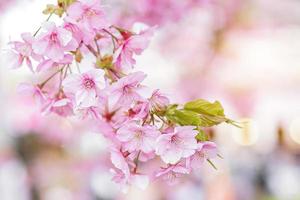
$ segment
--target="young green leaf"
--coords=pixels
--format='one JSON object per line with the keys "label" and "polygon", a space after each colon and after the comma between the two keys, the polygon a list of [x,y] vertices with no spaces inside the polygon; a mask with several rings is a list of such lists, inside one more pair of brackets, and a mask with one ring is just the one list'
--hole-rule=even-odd
{"label": "young green leaf", "polygon": [[197,99],[199,100],[192,101],[185,104],[184,107],[185,110],[189,110],[202,114],[214,116],[225,116],[224,114],[224,110],[222,106],[219,101],[215,101],[214,103],[211,103],[207,101],[202,99]]}
{"label": "young green leaf", "polygon": [[203,142],[204,141],[208,141],[208,137],[204,131],[203,130],[199,130],[199,132],[196,136],[195,138],[199,141]]}

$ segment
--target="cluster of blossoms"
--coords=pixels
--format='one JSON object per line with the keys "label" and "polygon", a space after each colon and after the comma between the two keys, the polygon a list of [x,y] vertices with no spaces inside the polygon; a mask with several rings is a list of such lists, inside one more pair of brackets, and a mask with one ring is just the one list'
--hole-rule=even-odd
{"label": "cluster of blossoms", "polygon": [[[148,28],[136,33],[110,24],[99,0],[80,0],[76,1],[60,0],[57,6],[50,5],[45,12],[59,15],[62,19],[62,24],[58,26],[48,19],[35,34],[27,33],[22,34],[22,42],[10,42],[11,48],[10,55],[14,68],[20,67],[24,62],[35,75],[42,77],[42,81],[35,84],[24,83],[20,85],[19,89],[24,92],[33,95],[41,107],[43,113],[55,113],[64,117],[76,116],[83,120],[91,121],[109,142],[112,166],[113,180],[121,185],[125,189],[131,184],[145,189],[149,182],[160,178],[174,184],[178,177],[188,174],[197,169],[206,161],[212,164],[211,159],[218,155],[215,143],[209,141],[204,129],[222,122],[232,123],[232,121],[226,118],[222,107],[218,101],[212,103],[199,99],[182,105],[170,104],[170,100],[157,89],[147,94],[147,87],[141,84],[146,76],[143,72],[133,70],[135,63],[135,55],[141,54],[148,44],[155,28]],[[156,167],[150,169],[147,167],[150,162]]]}

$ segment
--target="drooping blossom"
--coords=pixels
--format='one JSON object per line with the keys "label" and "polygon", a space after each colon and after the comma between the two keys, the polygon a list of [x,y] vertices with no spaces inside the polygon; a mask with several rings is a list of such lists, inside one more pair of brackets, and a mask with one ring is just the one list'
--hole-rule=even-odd
{"label": "drooping blossom", "polygon": [[39,104],[43,103],[47,98],[47,94],[46,94],[41,90],[40,86],[27,83],[22,83],[20,84],[19,84],[17,89],[18,93],[25,95],[32,96],[37,102]]}
{"label": "drooping blossom", "polygon": [[120,79],[115,83],[111,86],[111,94],[115,95],[117,99],[118,103],[118,104],[126,106],[130,104],[135,101],[141,100],[143,99],[141,95],[139,94],[139,90],[143,87],[139,84],[145,79],[146,75],[144,73],[140,72],[136,72],[131,74],[130,74]]}
{"label": "drooping blossom", "polygon": [[147,101],[137,101],[135,105],[131,108],[128,111],[128,117],[131,119],[145,119],[149,114],[150,109],[149,102]]}
{"label": "drooping blossom", "polygon": [[129,185],[133,185],[141,189],[145,189],[148,186],[149,182],[149,177],[146,175],[141,174],[133,172],[130,172],[129,167],[129,165],[134,166],[135,164],[124,156],[124,155],[118,148],[114,147],[111,150],[111,160],[114,165],[115,169],[111,169],[111,173],[113,174],[113,181],[114,181],[119,184],[125,193],[128,189]]}
{"label": "drooping blossom", "polygon": [[215,143],[213,142],[207,141],[205,142],[201,142],[197,144],[197,146],[196,153],[189,158],[190,166],[193,169],[199,169],[203,164],[206,159],[212,159],[216,157],[217,157],[217,147]]}
{"label": "drooping blossom", "polygon": [[121,170],[115,169],[111,169],[110,171],[113,175],[113,176],[112,180],[117,183],[118,183],[122,191],[122,192],[126,193],[131,185],[132,185],[142,190],[145,190],[149,184],[149,178],[147,175],[139,174],[129,174],[129,176],[126,176]]}
{"label": "drooping blossom", "polygon": [[139,125],[134,121],[129,123],[128,123],[123,126],[119,129],[118,129],[116,138],[117,137],[123,144],[124,150],[128,151],[129,152],[137,151],[141,151],[145,153],[149,153],[152,151],[154,151],[156,139],[160,133],[155,127],[147,125],[143,126]]}
{"label": "drooping blossom", "polygon": [[72,33],[73,37],[77,42],[79,45],[80,43],[80,42],[84,40],[85,35],[82,31],[78,26],[77,24],[76,26],[76,21],[70,18],[66,18],[64,19],[65,21],[63,25],[63,29],[64,28]]}
{"label": "drooping blossom", "polygon": [[36,70],[38,72],[48,70],[54,67],[65,66],[63,65],[71,64],[73,60],[73,57],[69,54],[65,54],[67,55],[64,55],[63,59],[59,60],[61,61],[56,62],[51,59],[45,59],[42,61],[40,63],[37,67]]}
{"label": "drooping blossom", "polygon": [[97,102],[97,97],[99,92],[102,85],[102,83],[101,79],[103,75],[101,71],[99,70],[94,69],[87,72],[80,74],[72,74],[66,77],[66,78],[63,82],[64,91],[67,93],[71,93],[71,94],[75,95],[75,101],[77,106],[84,107],[94,106]]}
{"label": "drooping blossom", "polygon": [[128,70],[132,68],[136,62],[134,58],[134,54],[139,55],[148,47],[151,38],[153,34],[153,28],[150,28],[138,34],[134,34],[129,36],[126,35],[125,39],[124,40],[118,48],[115,53],[113,59],[113,61],[118,68],[122,70]]}
{"label": "drooping blossom", "polygon": [[78,45],[76,41],[72,36],[71,32],[61,27],[57,27],[54,23],[50,22],[47,22],[43,24],[42,29],[43,32],[41,33],[37,36],[37,40],[33,43],[33,49],[35,53],[39,55],[43,55],[51,59],[55,62],[58,62],[64,58],[65,51],[72,51],[76,49]]}
{"label": "drooping blossom", "polygon": [[163,134],[158,137],[156,147],[156,154],[160,156],[165,163],[175,164],[176,163],[182,158],[186,158],[194,154],[197,147],[197,142],[195,138],[198,132],[194,129],[196,128],[192,126],[184,126],[180,127],[175,127],[174,131],[172,132]]}
{"label": "drooping blossom", "polygon": [[34,60],[39,61],[42,57],[38,55],[35,53],[34,52],[32,48],[32,45],[34,41],[34,37],[29,33],[25,33],[21,34],[21,36],[24,42],[14,41],[9,43],[12,47],[8,54],[10,63],[12,68],[16,68],[21,67],[21,66],[25,60],[26,64],[32,72],[34,71],[33,68],[31,59],[33,58]]}
{"label": "drooping blossom", "polygon": [[43,107],[42,110],[44,114],[48,114],[52,112],[64,117],[69,116],[73,114],[73,108],[72,101],[69,99],[65,97],[58,97],[54,98],[47,99],[47,101],[45,102]]}
{"label": "drooping blossom", "polygon": [[159,90],[155,90],[152,94],[150,98],[149,97],[149,102],[151,106],[151,109],[158,111],[163,110],[170,104],[170,102],[168,98],[162,94],[161,94]]}
{"label": "drooping blossom", "polygon": [[158,177],[162,177],[163,180],[168,181],[166,182],[170,185],[173,185],[178,183],[179,178],[186,174],[189,174],[191,170],[190,170],[185,161],[186,160],[182,160],[182,161],[173,165],[170,165],[170,164],[166,167],[161,168],[160,170],[156,172],[155,177],[160,178]]}

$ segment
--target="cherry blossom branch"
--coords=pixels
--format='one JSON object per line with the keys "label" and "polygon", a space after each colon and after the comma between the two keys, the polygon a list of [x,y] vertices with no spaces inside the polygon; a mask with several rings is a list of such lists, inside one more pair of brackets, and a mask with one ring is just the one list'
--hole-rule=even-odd
{"label": "cherry blossom branch", "polygon": [[[48,6],[45,13],[51,12],[46,23],[33,34],[27,33],[22,34],[23,41],[12,42],[11,52],[19,62],[16,67],[21,67],[25,59],[29,69],[34,72],[31,60],[38,62],[36,75],[52,73],[53,69],[58,70],[31,90],[34,97],[38,97],[43,110],[65,117],[71,116],[83,119],[81,123],[95,124],[99,128],[98,132],[109,141],[113,176],[113,180],[123,187],[134,185],[144,189],[152,178],[152,173],[157,178],[177,177],[188,174],[200,167],[205,160],[215,168],[211,160],[217,157],[218,153],[216,144],[208,139],[204,129],[223,123],[237,124],[225,116],[223,106],[217,101],[212,103],[202,99],[198,99],[184,104],[171,104],[169,99],[158,90],[154,90],[150,96],[140,91],[147,86],[141,85],[146,76],[142,71],[133,71],[136,62],[134,57],[141,54],[147,47],[153,34],[154,28],[148,28],[136,33],[109,23],[99,0],[84,1],[86,0],[62,0],[58,5]],[[78,64],[91,53],[96,59],[80,68]],[[53,13],[61,17],[64,15],[59,26],[49,20]],[[143,170],[142,162],[147,164],[152,162],[155,167],[150,173]],[[48,82],[59,73],[59,82]],[[110,28],[114,28],[119,32],[118,37],[110,32]],[[71,66],[75,63],[78,73],[72,71]],[[46,83],[52,84],[56,87],[44,87]],[[45,30],[42,34],[38,34],[41,29]],[[83,13],[79,17],[78,13]]]}

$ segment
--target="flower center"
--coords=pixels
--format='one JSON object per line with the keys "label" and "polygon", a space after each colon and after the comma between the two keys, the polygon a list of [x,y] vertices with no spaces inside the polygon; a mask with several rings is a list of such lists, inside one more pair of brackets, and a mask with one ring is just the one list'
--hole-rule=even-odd
{"label": "flower center", "polygon": [[176,135],[173,135],[171,138],[171,143],[176,144],[174,145],[178,145],[182,143],[182,139]]}
{"label": "flower center", "polygon": [[88,78],[84,78],[83,80],[83,84],[86,90],[87,89],[93,89],[95,87],[95,83],[92,79]]}
{"label": "flower center", "polygon": [[52,34],[51,32],[50,39],[53,43],[57,43],[58,39],[57,33],[55,32],[53,32]]}
{"label": "flower center", "polygon": [[94,10],[90,8],[86,8],[84,13],[86,14],[84,15],[91,17],[91,16],[95,16],[97,14]]}
{"label": "flower center", "polygon": [[124,94],[129,93],[130,93],[131,89],[132,88],[128,85],[125,85],[123,88],[123,92]]}
{"label": "flower center", "polygon": [[141,131],[136,131],[135,134],[135,138],[137,139],[141,139],[143,134],[143,132]]}

